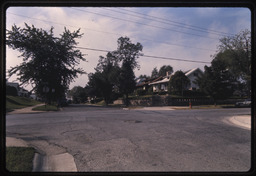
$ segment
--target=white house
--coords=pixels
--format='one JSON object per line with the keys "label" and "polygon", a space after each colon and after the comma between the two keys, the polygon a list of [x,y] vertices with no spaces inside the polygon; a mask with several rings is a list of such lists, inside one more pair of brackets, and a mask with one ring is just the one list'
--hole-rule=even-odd
{"label": "white house", "polygon": [[203,73],[201,69],[199,68],[195,68],[190,70],[189,70],[185,72],[184,72],[187,77],[188,77],[190,81],[190,86],[186,89],[191,90],[195,90],[199,89],[199,86],[195,83],[193,82],[197,79],[198,75],[200,77]]}
{"label": "white house", "polygon": [[6,82],[6,85],[11,86],[16,88],[18,96],[28,97],[29,96],[29,92],[23,88],[18,85],[20,84],[13,82]]}
{"label": "white house", "polygon": [[161,80],[150,83],[151,84],[148,84],[153,86],[153,92],[166,91],[167,93],[168,89],[168,83],[172,74],[168,74],[170,73],[168,72],[167,71],[166,76],[164,76]]}
{"label": "white house", "polygon": [[[189,90],[195,90],[199,88],[199,86],[193,82],[196,80],[197,76],[203,75],[201,74],[203,73],[199,68],[196,68],[189,70],[185,72],[184,72],[187,77],[189,78],[190,82],[190,86],[186,88]],[[168,84],[170,79],[173,74],[169,75],[168,73],[162,80],[150,83],[151,84],[148,84],[153,86],[153,92],[165,91],[166,93],[168,90]]]}

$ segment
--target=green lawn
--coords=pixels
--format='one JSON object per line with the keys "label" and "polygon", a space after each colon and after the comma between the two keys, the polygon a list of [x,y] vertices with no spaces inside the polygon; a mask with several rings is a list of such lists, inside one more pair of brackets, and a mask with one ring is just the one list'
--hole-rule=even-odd
{"label": "green lawn", "polygon": [[11,172],[31,172],[33,168],[33,160],[35,152],[35,149],[30,147],[7,147],[6,150],[6,169]]}
{"label": "green lawn", "polygon": [[39,106],[32,109],[32,110],[37,111],[58,111],[59,109],[54,105],[41,105],[43,106]]}
{"label": "green lawn", "polygon": [[14,96],[6,96],[6,111],[9,112],[15,110],[13,109],[18,109],[30,106],[36,105],[41,103],[41,102],[28,98],[24,97]]}

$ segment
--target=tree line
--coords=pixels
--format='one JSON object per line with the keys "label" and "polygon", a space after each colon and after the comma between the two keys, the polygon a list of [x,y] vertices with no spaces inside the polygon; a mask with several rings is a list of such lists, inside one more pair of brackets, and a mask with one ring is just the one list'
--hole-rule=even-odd
{"label": "tree line", "polygon": [[[53,27],[48,31],[25,24],[24,29],[13,25],[11,30],[7,30],[6,39],[6,44],[11,48],[20,52],[23,62],[19,65],[15,66],[8,70],[9,76],[16,74],[21,84],[32,84],[35,92],[38,96],[43,98],[49,103],[63,99],[68,91],[69,84],[80,74],[87,73],[78,65],[82,61],[86,61],[81,51],[76,48],[78,43],[75,41],[84,35],[80,33],[80,29],[72,32],[65,28],[63,33],[58,37],[54,36]],[[251,96],[251,32],[248,30],[244,30],[234,36],[222,37],[217,51],[212,57],[213,59],[210,66],[204,66],[204,73],[195,81],[199,85],[200,91],[216,100],[230,97],[235,92],[239,92],[240,95]],[[68,92],[78,98],[77,102],[83,102],[87,96],[96,97],[102,97],[107,104],[111,102],[118,97],[123,96],[125,100],[126,105],[128,105],[128,96],[134,91],[136,86],[134,70],[140,68],[138,58],[143,55],[142,51],[143,47],[140,43],[132,43],[128,37],[120,37],[117,41],[117,50],[109,52],[105,56],[100,56],[94,73],[88,73],[89,81],[85,87],[76,87]],[[178,90],[182,89],[179,82],[186,80],[183,72],[177,71],[169,83],[170,91]],[[173,72],[173,68],[169,65],[163,65],[158,72],[156,66],[152,71],[151,76],[143,75],[139,77],[152,78],[165,75],[166,71]]]}

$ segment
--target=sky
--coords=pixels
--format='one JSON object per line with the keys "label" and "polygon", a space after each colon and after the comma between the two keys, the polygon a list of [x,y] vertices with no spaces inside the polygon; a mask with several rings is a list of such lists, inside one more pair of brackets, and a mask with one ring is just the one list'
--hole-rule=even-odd
{"label": "sky", "polygon": [[[155,58],[149,57],[141,57],[137,59],[141,68],[134,71],[137,77],[142,74],[150,76],[154,66],[158,69],[164,65],[172,65],[174,72],[180,70],[185,71],[195,68],[200,68],[203,72],[205,65],[209,66],[213,58],[212,55],[216,54],[218,45],[220,44],[219,39],[237,34],[242,30],[247,29],[251,30],[251,11],[247,8],[207,8],[203,7],[199,8],[163,7],[162,8],[154,7],[149,8],[127,7],[60,7],[9,7],[6,11],[6,27],[8,31],[15,24],[19,27],[23,28],[25,23],[49,31],[51,27],[54,27],[54,36],[59,37],[63,32],[65,27],[72,32],[80,28],[83,37],[77,40],[79,47],[101,50],[113,51],[117,49],[117,41],[119,37],[129,37],[133,43],[141,43],[143,47],[142,53],[147,56],[155,56]],[[82,61],[78,66],[88,73],[93,73],[100,56],[106,56],[106,52],[91,50],[79,49],[85,56],[86,62]],[[22,62],[21,53],[7,47],[6,52],[6,71]],[[88,74],[84,74],[77,77],[69,86],[70,89],[76,86],[86,86],[88,79]],[[10,77],[6,74],[9,82],[17,82],[17,76]],[[23,87],[28,90],[32,90],[32,85],[28,85]],[[195,62],[181,61],[181,60],[190,60]],[[158,58],[163,56],[165,59]]]}

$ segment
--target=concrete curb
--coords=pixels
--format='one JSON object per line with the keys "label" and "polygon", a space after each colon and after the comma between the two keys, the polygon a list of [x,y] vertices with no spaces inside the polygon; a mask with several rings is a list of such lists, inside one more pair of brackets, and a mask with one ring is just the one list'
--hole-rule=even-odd
{"label": "concrete curb", "polygon": [[244,129],[250,130],[251,128],[251,115],[241,115],[239,116],[234,116],[228,119],[228,121],[234,125]]}
{"label": "concrete curb", "polygon": [[[33,168],[32,172],[77,172],[77,168],[72,155],[68,153],[63,153],[55,155],[48,155],[50,156],[44,155],[39,154],[41,153],[36,152],[33,159]],[[24,140],[11,137],[6,137],[6,147],[12,147],[10,146],[19,147],[29,147],[29,144],[25,141]]]}
{"label": "concrete curb", "polygon": [[45,111],[33,111],[32,109],[36,107],[44,105],[45,104],[38,104],[38,105],[26,107],[26,108],[19,109],[15,109],[14,111],[6,113],[9,114],[20,114],[35,113],[40,113]]}

